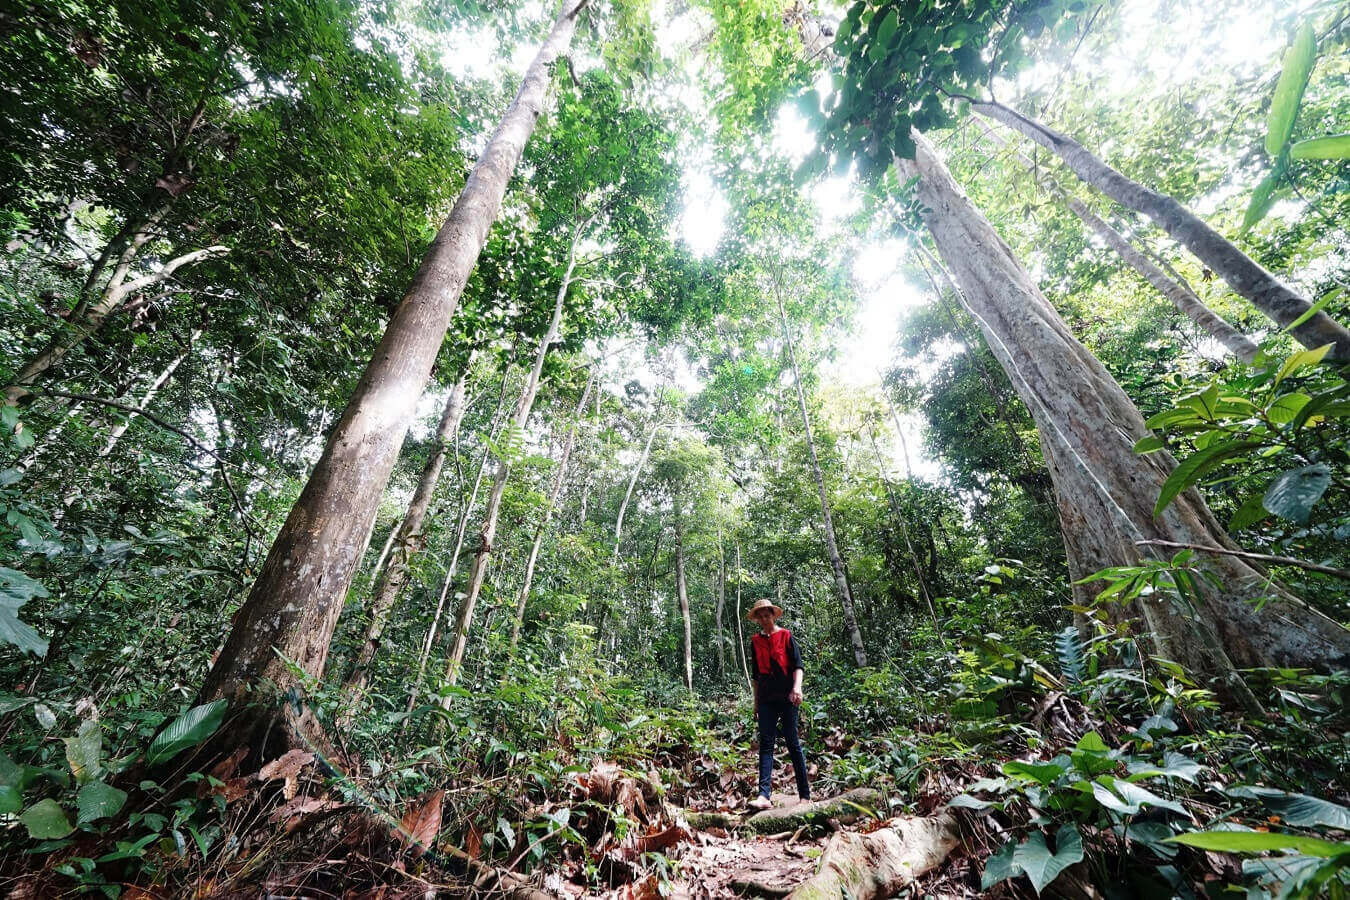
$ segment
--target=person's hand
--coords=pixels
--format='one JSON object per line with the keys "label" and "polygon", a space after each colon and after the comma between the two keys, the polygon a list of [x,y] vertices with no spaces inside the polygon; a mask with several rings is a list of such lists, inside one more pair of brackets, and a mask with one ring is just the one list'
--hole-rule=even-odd
{"label": "person's hand", "polygon": [[795,706],[799,706],[803,702],[804,696],[803,692],[799,689],[794,689],[789,692],[788,697],[789,702]]}

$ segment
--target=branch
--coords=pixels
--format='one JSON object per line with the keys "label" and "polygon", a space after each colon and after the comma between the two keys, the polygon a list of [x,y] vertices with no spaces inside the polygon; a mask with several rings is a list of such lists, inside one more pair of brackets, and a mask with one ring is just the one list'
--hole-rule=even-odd
{"label": "branch", "polygon": [[229,252],[229,248],[220,245],[216,245],[187,253],[173,259],[167,263],[158,271],[118,286],[117,290],[123,295],[130,294],[167,279],[179,268],[215,256],[223,255]]}
{"label": "branch", "polygon": [[1135,541],[1136,545],[1150,545],[1178,549],[1189,549],[1212,554],[1232,556],[1249,560],[1277,565],[1289,565],[1334,576],[1343,579],[1350,580],[1350,570],[1340,569],[1290,557],[1249,552],[1198,544],[1155,539]]}

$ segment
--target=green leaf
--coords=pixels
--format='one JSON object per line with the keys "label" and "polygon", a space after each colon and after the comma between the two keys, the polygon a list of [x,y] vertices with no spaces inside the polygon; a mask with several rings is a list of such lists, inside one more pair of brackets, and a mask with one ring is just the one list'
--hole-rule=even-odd
{"label": "green leaf", "polygon": [[1240,232],[1245,234],[1268,214],[1276,199],[1275,193],[1280,184],[1283,174],[1281,170],[1275,170],[1266,175],[1253,191],[1252,197],[1244,214]]}
{"label": "green leaf", "polygon": [[101,781],[96,781],[87,784],[79,790],[76,800],[77,808],[77,824],[84,824],[116,815],[122,808],[128,797],[127,793]]}
{"label": "green leaf", "polygon": [[1237,456],[1259,445],[1256,441],[1231,441],[1212,445],[1189,456],[1174,469],[1162,486],[1153,514],[1158,516],[1182,491],[1198,482],[1203,476],[1230,458]]}
{"label": "green leaf", "polygon": [[1015,841],[1009,841],[994,854],[987,859],[981,880],[981,889],[985,890],[1002,881],[1022,874],[1022,868],[1014,862],[1013,856],[1019,847]]}
{"label": "green leaf", "polygon": [[1270,156],[1277,157],[1284,149],[1291,135],[1304,92],[1316,58],[1316,41],[1311,23],[1305,22],[1285,54],[1281,73],[1275,89],[1267,120],[1267,131],[1265,147]]}
{"label": "green leaf", "polygon": [[1135,454],[1145,454],[1163,449],[1164,445],[1160,438],[1150,434],[1149,436],[1142,438],[1134,444],[1132,449]]}
{"label": "green leaf", "polygon": [[1003,764],[1002,771],[1008,776],[1020,776],[1046,786],[1052,785],[1068,770],[1068,766],[1062,762],[1033,763],[1014,761]]}
{"label": "green leaf", "polygon": [[875,41],[884,49],[889,49],[892,40],[898,28],[899,23],[896,9],[892,8],[882,20],[877,30]]}
{"label": "green leaf", "polygon": [[1237,531],[1249,527],[1269,515],[1263,504],[1263,496],[1258,493],[1248,498],[1240,508],[1235,512],[1228,526],[1230,531]]}
{"label": "green leaf", "polygon": [[1345,159],[1350,158],[1350,132],[1300,141],[1292,145],[1290,149],[1290,156],[1294,159]]}
{"label": "green leaf", "polygon": [[1287,358],[1277,374],[1274,384],[1277,385],[1287,377],[1303,369],[1317,365],[1324,358],[1331,348],[1331,343],[1317,348],[1298,351]]}
{"label": "green leaf", "polygon": [[1283,328],[1281,332],[1288,333],[1310,319],[1330,303],[1343,294],[1344,288],[1338,287],[1329,291],[1313,304],[1303,313]]}
{"label": "green leaf", "polygon": [[224,698],[195,707],[183,714],[157,735],[146,752],[147,763],[154,765],[171,758],[183,750],[201,743],[213,734],[223,720],[228,701]]}
{"label": "green leaf", "polygon": [[85,784],[97,778],[101,771],[100,761],[102,745],[102,737],[100,725],[91,719],[82,722],[75,736],[64,739],[67,760],[73,776],[78,784]]}
{"label": "green leaf", "polygon": [[1330,858],[1350,853],[1350,843],[1339,843],[1313,838],[1281,833],[1226,831],[1191,832],[1166,839],[1170,842],[1179,843],[1205,850],[1239,853],[1256,853],[1275,850],[1290,850],[1311,856]]}
{"label": "green leaf", "polygon": [[23,824],[27,830],[30,838],[37,840],[46,840],[63,838],[74,830],[64,811],[55,800],[49,798],[40,801],[24,812],[19,818],[19,822]]}
{"label": "green leaf", "polygon": [[1083,859],[1083,851],[1081,837],[1074,825],[1066,824],[1056,832],[1056,852],[1051,853],[1041,832],[1032,833],[1027,841],[1017,847],[1012,861],[1021,868],[1031,882],[1038,895],[1065,869]]}
{"label": "green leaf", "polygon": [[1350,809],[1340,804],[1303,794],[1286,792],[1269,788],[1250,788],[1267,807],[1288,825],[1296,827],[1326,827],[1350,831]]}
{"label": "green leaf", "polygon": [[11,785],[2,785],[0,789],[0,814],[8,815],[18,813],[23,807],[22,794],[18,787]]}
{"label": "green leaf", "polygon": [[1306,524],[1312,509],[1321,498],[1331,483],[1331,471],[1324,462],[1281,473],[1269,486],[1262,500],[1264,508],[1277,516],[1301,524]]}
{"label": "green leaf", "polygon": [[1295,419],[1304,406],[1313,399],[1308,395],[1300,392],[1293,392],[1288,394],[1283,394],[1270,404],[1266,411],[1267,417],[1276,424],[1282,425],[1287,424]]}
{"label": "green leaf", "polygon": [[0,566],[0,645],[7,644],[14,645],[24,652],[30,652],[39,657],[44,656],[47,651],[48,643],[30,626],[18,619],[18,610],[31,599],[48,597],[48,592],[41,584],[16,570]]}

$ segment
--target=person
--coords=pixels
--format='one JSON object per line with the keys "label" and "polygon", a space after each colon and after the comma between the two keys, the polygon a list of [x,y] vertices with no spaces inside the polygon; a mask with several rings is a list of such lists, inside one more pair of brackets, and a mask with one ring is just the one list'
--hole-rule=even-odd
{"label": "person", "polygon": [[749,611],[748,618],[759,626],[760,632],[752,636],[751,645],[755,668],[754,687],[755,714],[758,721],[759,747],[759,795],[748,804],[753,809],[767,809],[773,805],[770,799],[774,746],[777,736],[781,734],[791,760],[800,801],[809,801],[810,793],[805,761],[798,734],[798,708],[804,697],[802,686],[804,671],[799,649],[790,631],[776,624],[784,611],[767,599],[759,599]]}

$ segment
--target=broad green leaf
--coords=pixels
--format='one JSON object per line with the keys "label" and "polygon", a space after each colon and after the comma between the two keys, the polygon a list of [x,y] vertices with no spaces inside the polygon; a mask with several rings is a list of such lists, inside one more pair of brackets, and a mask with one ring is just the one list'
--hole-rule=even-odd
{"label": "broad green leaf", "polygon": [[1046,786],[1052,785],[1068,770],[1068,766],[1061,762],[1032,763],[1017,761],[1013,761],[1004,764],[1001,769],[1008,776],[1020,776]]}
{"label": "broad green leaf", "polygon": [[1229,524],[1229,531],[1237,531],[1249,527],[1269,515],[1263,504],[1263,496],[1258,493],[1248,498],[1240,508],[1236,511]]}
{"label": "broad green leaf", "polygon": [[0,789],[0,813],[5,815],[18,813],[23,807],[22,794],[18,787],[11,785],[2,785]]}
{"label": "broad green leaf", "polygon": [[1277,157],[1284,149],[1291,135],[1304,92],[1316,58],[1316,40],[1311,23],[1305,22],[1285,54],[1281,73],[1275,89],[1268,115],[1265,148],[1271,157]]}
{"label": "broad green leaf", "polygon": [[82,722],[75,736],[64,739],[67,760],[72,774],[78,784],[85,784],[97,778],[101,772],[100,760],[102,747],[102,737],[100,725],[91,719]]}
{"label": "broad green leaf", "polygon": [[1277,815],[1288,825],[1296,827],[1316,827],[1320,826],[1350,831],[1350,809],[1334,802],[1303,794],[1286,792],[1269,788],[1252,788],[1252,790],[1272,812]]}
{"label": "broad green leaf", "polygon": [[1203,476],[1227,460],[1259,446],[1255,441],[1230,441],[1213,445],[1197,452],[1183,460],[1172,472],[1162,486],[1153,514],[1158,516],[1182,491],[1198,482]]}
{"label": "broad green leaf", "polygon": [[898,28],[899,21],[896,9],[892,8],[882,20],[876,32],[875,43],[881,46],[883,50],[889,49],[892,40]]}
{"label": "broad green leaf", "polygon": [[1327,858],[1350,854],[1350,843],[1338,843],[1314,838],[1288,834],[1260,832],[1218,831],[1190,832],[1167,839],[1171,842],[1184,844],[1206,850],[1239,853],[1255,853],[1277,850],[1291,850],[1311,856]]}
{"label": "broad green leaf", "polygon": [[47,651],[48,643],[29,625],[19,620],[17,611],[32,598],[45,598],[49,594],[41,584],[16,570],[0,566],[0,645],[7,644],[14,645],[24,652],[30,652],[37,656],[44,656]]}
{"label": "broad green leaf", "polygon": [[101,781],[97,781],[87,784],[79,790],[76,800],[77,808],[77,824],[84,824],[103,818],[114,816],[121,810],[127,799],[127,793]]}
{"label": "broad green leaf", "polygon": [[1014,862],[1014,855],[1018,848],[1016,841],[1009,841],[994,854],[987,859],[981,879],[981,889],[985,890],[1002,881],[1022,874],[1021,866]]}
{"label": "broad green leaf", "polygon": [[1164,445],[1160,438],[1150,435],[1141,439],[1135,443],[1132,449],[1134,453],[1142,455],[1162,449]]}
{"label": "broad green leaf", "polygon": [[223,720],[228,701],[223,698],[212,702],[192,708],[180,716],[154,738],[146,754],[147,763],[154,765],[171,758],[183,750],[201,743],[213,734]]}
{"label": "broad green leaf", "polygon": [[1031,882],[1038,895],[1065,869],[1083,859],[1082,839],[1074,825],[1063,825],[1056,834],[1056,852],[1050,853],[1043,832],[1034,832],[1024,844],[1019,845],[1013,855],[1013,862],[1021,868]]}
{"label": "broad green leaf", "polygon": [[1301,524],[1306,524],[1312,509],[1321,498],[1331,483],[1331,471],[1324,462],[1281,473],[1271,484],[1265,493],[1262,502],[1265,509],[1281,518]]}
{"label": "broad green leaf", "polygon": [[1295,419],[1302,408],[1312,399],[1309,395],[1299,392],[1293,392],[1279,396],[1266,410],[1266,415],[1272,422],[1282,425],[1287,424]]}
{"label": "broad green leaf", "polygon": [[1292,159],[1345,159],[1350,158],[1350,132],[1323,137],[1304,140],[1293,144],[1289,151]]}
{"label": "broad green leaf", "polygon": [[991,801],[987,801],[979,799],[968,794],[963,793],[952,798],[947,804],[949,808],[966,808],[978,810],[987,809],[994,805]]}
{"label": "broad green leaf", "polygon": [[1278,385],[1287,377],[1303,369],[1317,365],[1324,358],[1331,348],[1331,343],[1317,348],[1298,351],[1287,358],[1277,374],[1274,384]]}
{"label": "broad green leaf", "polygon": [[27,830],[30,838],[37,840],[46,840],[63,838],[74,830],[64,811],[55,800],[48,798],[36,803],[21,815],[18,820]]}

